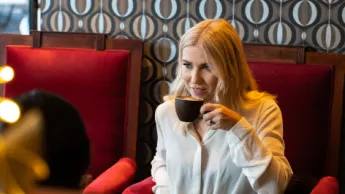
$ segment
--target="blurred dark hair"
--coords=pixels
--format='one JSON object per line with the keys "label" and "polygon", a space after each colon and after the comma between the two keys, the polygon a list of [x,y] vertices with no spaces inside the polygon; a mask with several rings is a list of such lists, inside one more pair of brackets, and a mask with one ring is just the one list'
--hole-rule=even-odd
{"label": "blurred dark hair", "polygon": [[[20,107],[22,114],[24,114],[31,109],[37,109],[41,111],[44,120],[43,157],[49,166],[50,172],[49,178],[39,183],[42,186],[70,188],[78,188],[82,177],[87,172],[90,162],[90,144],[83,121],[79,113],[74,106],[62,98],[54,94],[48,92],[37,90],[33,90],[13,98],[12,98]],[[7,124],[2,123],[2,127],[6,127]]]}

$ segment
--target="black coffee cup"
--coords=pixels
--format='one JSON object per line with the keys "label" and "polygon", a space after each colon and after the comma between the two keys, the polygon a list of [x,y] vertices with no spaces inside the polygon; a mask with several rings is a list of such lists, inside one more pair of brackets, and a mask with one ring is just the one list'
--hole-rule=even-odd
{"label": "black coffee cup", "polygon": [[193,122],[197,119],[200,114],[200,109],[204,102],[205,101],[201,98],[197,98],[189,96],[177,96],[175,99],[175,109],[178,117],[180,121],[187,122]]}

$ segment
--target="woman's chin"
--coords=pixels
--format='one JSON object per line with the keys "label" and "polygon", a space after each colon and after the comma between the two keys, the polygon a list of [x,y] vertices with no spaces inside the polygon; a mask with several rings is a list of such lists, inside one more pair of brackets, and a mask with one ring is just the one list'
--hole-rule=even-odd
{"label": "woman's chin", "polygon": [[208,95],[202,94],[192,94],[191,96],[197,98],[201,98],[205,100],[203,101],[208,101],[209,99]]}

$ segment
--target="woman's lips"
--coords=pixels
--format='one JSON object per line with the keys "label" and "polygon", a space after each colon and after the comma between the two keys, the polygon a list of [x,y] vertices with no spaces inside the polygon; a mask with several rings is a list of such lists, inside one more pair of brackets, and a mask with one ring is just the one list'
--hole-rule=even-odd
{"label": "woman's lips", "polygon": [[193,92],[196,96],[203,96],[205,93],[206,89],[200,88],[192,88]]}

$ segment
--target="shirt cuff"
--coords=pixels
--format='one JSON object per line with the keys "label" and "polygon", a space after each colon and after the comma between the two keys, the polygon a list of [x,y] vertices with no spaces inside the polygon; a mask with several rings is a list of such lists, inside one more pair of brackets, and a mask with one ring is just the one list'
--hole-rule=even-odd
{"label": "shirt cuff", "polygon": [[253,129],[250,123],[243,117],[242,117],[226,134],[228,142],[230,146],[233,146],[239,143],[248,136],[248,135]]}

